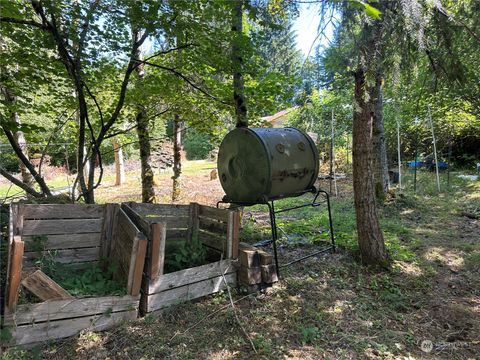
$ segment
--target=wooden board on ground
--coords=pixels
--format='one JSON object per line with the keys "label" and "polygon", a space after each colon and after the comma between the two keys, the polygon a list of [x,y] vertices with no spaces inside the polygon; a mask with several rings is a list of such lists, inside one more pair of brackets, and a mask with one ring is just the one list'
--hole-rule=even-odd
{"label": "wooden board on ground", "polygon": [[73,299],[73,297],[64,289],[54,281],[48,276],[40,270],[37,270],[23,279],[21,283],[24,287],[35,295],[40,299],[44,301],[48,300],[57,299]]}

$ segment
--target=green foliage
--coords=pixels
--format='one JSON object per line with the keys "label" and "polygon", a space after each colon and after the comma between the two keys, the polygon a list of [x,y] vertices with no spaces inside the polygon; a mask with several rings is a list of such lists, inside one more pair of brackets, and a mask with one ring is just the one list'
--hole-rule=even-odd
{"label": "green foliage", "polygon": [[205,264],[207,252],[201,241],[197,237],[188,242],[184,241],[179,242],[176,247],[167,249],[165,257],[165,270],[167,273],[181,270],[188,268],[199,266]]}
{"label": "green foliage", "polygon": [[313,326],[307,327],[303,327],[303,325],[300,329],[301,339],[300,337],[300,342],[304,345],[309,345],[314,344],[316,340],[320,337],[320,329],[317,327]]}
{"label": "green foliage", "polygon": [[189,129],[183,141],[183,145],[186,152],[187,160],[197,160],[206,159],[208,155],[211,151],[213,149],[213,145],[211,143],[211,137],[203,133],[198,132],[193,129]]}

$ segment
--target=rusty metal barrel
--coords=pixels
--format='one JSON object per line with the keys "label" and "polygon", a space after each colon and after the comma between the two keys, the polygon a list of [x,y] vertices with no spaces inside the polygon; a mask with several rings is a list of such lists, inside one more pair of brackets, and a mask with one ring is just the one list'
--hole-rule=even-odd
{"label": "rusty metal barrel", "polygon": [[219,178],[226,195],[224,199],[229,202],[246,203],[257,203],[297,195],[312,189],[318,176],[319,166],[319,158],[316,146],[312,139],[302,131],[296,128],[236,128],[227,134],[223,140],[219,149],[217,165]]}

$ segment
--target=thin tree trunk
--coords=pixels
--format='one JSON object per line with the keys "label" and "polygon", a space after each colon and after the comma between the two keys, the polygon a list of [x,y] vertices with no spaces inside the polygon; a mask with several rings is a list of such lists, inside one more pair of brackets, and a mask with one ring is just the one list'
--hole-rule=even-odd
{"label": "thin tree trunk", "polygon": [[[149,130],[149,124],[147,114],[145,108],[142,106],[138,106],[138,111],[136,117],[137,133],[139,145],[141,168],[142,190],[142,203],[154,203],[156,202],[154,175],[151,165],[151,148]],[[145,74],[144,64],[140,64],[136,69],[137,77],[137,81],[141,82]],[[133,41],[136,42],[142,36],[138,30],[133,30]],[[140,46],[136,52],[136,59],[143,60],[143,56]]]}
{"label": "thin tree trunk", "polygon": [[115,159],[116,177],[115,185],[117,186],[122,185],[125,181],[125,174],[124,163],[123,152],[121,147],[118,141],[119,140],[115,138],[113,139],[114,155]]}
{"label": "thin tree trunk", "polygon": [[371,111],[368,104],[365,100],[365,73],[363,69],[359,68],[355,73],[355,104],[353,118],[353,139],[352,143],[353,163],[353,177],[354,195],[358,240],[362,262],[366,264],[372,264],[384,266],[387,264],[387,255],[384,243],[383,235],[380,228],[376,206],[375,197],[375,190],[372,163],[372,120]]}
{"label": "thin tree trunk", "polygon": [[232,51],[233,79],[233,96],[235,104],[236,122],[236,127],[248,127],[247,110],[244,88],[243,69],[242,44],[243,30],[242,20],[243,12],[243,0],[234,0],[232,12],[232,30],[233,34]]}
{"label": "thin tree trunk", "polygon": [[388,167],[386,151],[383,106],[382,76],[380,74],[376,74],[375,85],[370,90],[370,101],[373,106],[373,130],[372,134],[373,158],[373,164],[375,184],[375,194],[377,199],[383,200],[388,190],[389,183],[388,172]]}
{"label": "thin tree trunk", "polygon": [[173,127],[174,143],[173,149],[174,153],[174,157],[173,172],[174,174],[172,178],[173,179],[172,190],[172,203],[178,200],[180,193],[180,186],[181,164],[181,142],[180,133],[181,129],[180,126],[180,122],[178,114],[175,114],[174,117]]}

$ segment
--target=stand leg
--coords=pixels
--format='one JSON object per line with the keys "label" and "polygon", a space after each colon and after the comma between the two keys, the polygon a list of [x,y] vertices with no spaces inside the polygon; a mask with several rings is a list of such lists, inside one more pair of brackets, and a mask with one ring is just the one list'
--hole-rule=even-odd
{"label": "stand leg", "polygon": [[273,201],[271,203],[267,203],[267,204],[269,208],[271,227],[272,235],[273,246],[274,252],[275,264],[278,278],[280,278],[280,274],[278,261],[277,250],[277,240],[278,236],[277,234],[276,219]]}
{"label": "stand leg", "polygon": [[333,226],[331,211],[330,198],[329,194],[325,191],[321,190],[318,192],[320,192],[324,193],[327,201],[328,215],[329,219],[330,235],[332,245],[332,249],[334,253],[335,251],[335,246],[336,248],[335,242]]}

